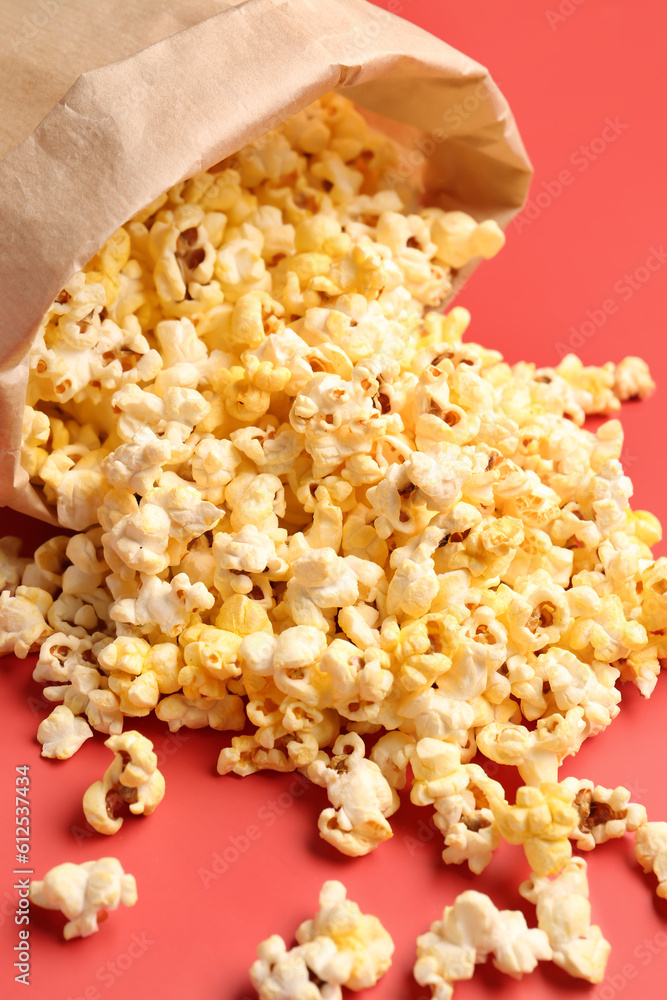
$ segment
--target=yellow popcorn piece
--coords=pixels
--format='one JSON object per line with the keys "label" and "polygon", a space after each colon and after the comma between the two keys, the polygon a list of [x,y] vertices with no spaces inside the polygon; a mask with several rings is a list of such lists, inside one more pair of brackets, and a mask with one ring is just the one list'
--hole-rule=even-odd
{"label": "yellow popcorn piece", "polygon": [[19,553],[22,546],[22,540],[14,536],[0,537],[0,593],[7,591],[12,597],[20,584],[26,568],[30,561],[26,558],[20,558]]}
{"label": "yellow popcorn piece", "polygon": [[537,875],[556,875],[568,861],[571,855],[571,846],[568,838],[577,826],[579,816],[572,804],[574,797],[573,791],[561,783],[543,782],[539,787],[523,786],[517,790],[515,805],[509,805],[503,800],[491,798],[490,806],[501,835],[511,843],[523,845],[529,865]]}

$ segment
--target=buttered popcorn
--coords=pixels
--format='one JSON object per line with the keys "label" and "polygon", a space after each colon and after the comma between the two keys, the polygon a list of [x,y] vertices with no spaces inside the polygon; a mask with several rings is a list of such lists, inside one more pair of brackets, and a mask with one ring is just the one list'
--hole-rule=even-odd
{"label": "buttered popcorn", "polygon": [[[463,340],[471,318],[461,306],[439,314],[458,270],[477,257],[493,257],[505,240],[495,222],[419,204],[419,192],[393,191],[384,178],[397,152],[345,99],[330,93],[239,154],[174,186],[117,231],[55,297],[32,348],[22,445],[22,468],[72,537],[57,536],[25,560],[15,538],[0,541],[0,652],[39,653],[33,676],[58,708],[39,727],[45,755],[71,756],[94,728],[120,753],[112,779],[87,793],[90,820],[112,833],[105,797],[135,793],[142,782],[118,783],[126,740],[143,739],[123,725],[153,712],[172,729],[209,727],[234,733],[218,754],[218,773],[299,770],[328,791],[319,826],[322,838],[349,856],[369,853],[393,835],[390,821],[412,768],[412,802],[434,809],[445,861],[482,872],[503,838],[524,848],[537,879],[571,870],[571,840],[584,849],[636,829],[644,845],[645,815],[624,792],[558,778],[561,761],[609,726],[620,710],[619,683],[631,682],[648,698],[667,655],[667,560],[651,557],[662,530],[655,516],[628,506],[633,489],[620,461],[624,435],[616,418],[589,432],[583,425],[587,414],[615,414],[624,400],[649,394],[654,383],[640,358],[588,368],[570,354],[555,368],[506,363],[498,352]],[[269,939],[261,955],[266,996],[336,997],[338,985],[313,985],[302,953]],[[514,803],[473,758],[517,767],[522,783]],[[146,813],[159,802],[155,772],[141,765],[152,794],[140,800]],[[662,856],[647,840],[641,857]],[[449,996],[444,970],[438,995]]]}

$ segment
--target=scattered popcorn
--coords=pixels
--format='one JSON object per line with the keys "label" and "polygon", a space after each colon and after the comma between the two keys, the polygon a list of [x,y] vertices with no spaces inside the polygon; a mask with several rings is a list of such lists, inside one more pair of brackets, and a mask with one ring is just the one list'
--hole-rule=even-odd
{"label": "scattered popcorn", "polygon": [[573,858],[565,865],[554,880],[534,874],[518,888],[522,896],[537,905],[538,927],[546,933],[553,952],[553,962],[575,977],[584,979],[592,983],[598,983],[603,980],[610,948],[599,927],[590,923],[591,911],[585,859]]}
{"label": "scattered popcorn", "polygon": [[42,746],[42,756],[51,758],[64,759],[70,758],[93,733],[89,725],[82,719],[75,716],[67,706],[59,704],[48,717],[41,722],[37,732],[37,738]]}
{"label": "scattered popcorn", "polygon": [[341,986],[357,991],[374,986],[390,966],[394,947],[392,939],[376,917],[362,914],[357,904],[347,900],[345,887],[338,881],[324,882],[319,898],[320,908],[315,918],[302,923],[296,931],[297,945],[288,951],[282,938],[275,934],[257,947],[258,959],[251,968],[250,975],[253,985],[258,991],[260,1000],[342,1000]]}
{"label": "scattered popcorn", "polygon": [[132,906],[138,901],[135,877],[125,873],[119,861],[114,858],[109,857],[77,864],[66,862],[49,870],[42,881],[31,881],[30,886],[30,899],[33,904],[49,909],[61,910],[68,919],[63,931],[66,940],[81,936],[86,937],[98,931],[98,921],[106,918],[108,911],[115,910],[121,903],[126,906]]}
{"label": "scattered popcorn", "polygon": [[150,815],[163,798],[165,790],[165,779],[157,768],[157,757],[149,740],[136,731],[129,731],[119,735],[111,736],[105,743],[116,755],[114,761],[107,770],[102,781],[95,782],[84,794],[83,807],[86,819],[97,832],[111,835],[118,831],[123,824],[123,815],[117,815],[117,810],[125,804],[134,815]]}
{"label": "scattered popcorn", "polygon": [[535,969],[539,960],[548,960],[553,956],[547,935],[542,929],[528,927],[521,911],[499,911],[487,896],[470,889],[459,895],[452,906],[444,908],[442,920],[433,922],[429,931],[417,939],[417,958],[413,974],[420,986],[430,986],[433,1000],[451,1000],[454,982],[473,978],[475,964],[484,963],[489,955],[493,955],[493,965],[501,971],[518,979]]}

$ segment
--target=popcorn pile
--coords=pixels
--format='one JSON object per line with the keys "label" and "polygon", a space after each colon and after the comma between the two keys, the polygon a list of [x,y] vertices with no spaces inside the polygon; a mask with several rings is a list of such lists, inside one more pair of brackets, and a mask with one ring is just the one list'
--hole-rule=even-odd
{"label": "popcorn pile", "polygon": [[[26,561],[12,537],[0,542],[0,653],[40,653],[33,675],[57,707],[38,729],[45,756],[69,757],[97,729],[119,755],[103,780],[86,793],[86,813],[97,829],[113,833],[108,794],[153,811],[165,788],[138,733],[122,733],[124,721],[154,714],[170,726],[237,731],[218,759],[218,772],[300,771],[327,790],[329,801],[318,822],[321,836],[347,855],[364,855],[386,840],[411,766],[413,802],[433,808],[444,842],[443,860],[482,872],[503,839],[523,846],[533,873],[528,891],[547,915],[556,890],[586,901],[585,867],[571,860],[571,840],[583,849],[638,829],[638,857],[665,884],[665,834],[624,791],[557,777],[562,760],[608,726],[619,712],[619,682],[632,682],[649,698],[667,653],[667,559],[651,557],[662,530],[654,515],[629,508],[632,484],[621,468],[622,426],[612,419],[592,433],[582,427],[587,414],[615,413],[624,399],[646,396],[655,386],[639,358],[588,368],[570,354],[555,368],[507,364],[497,352],[462,340],[471,318],[463,307],[438,314],[458,269],[477,256],[493,257],[505,240],[496,223],[417,204],[418,191],[395,191],[382,182],[397,153],[343,98],[330,94],[226,161],[175,186],[115,233],[97,255],[67,283],[48,312],[31,353],[21,461],[31,481],[73,536],[55,536]],[[576,961],[565,933],[543,917],[550,950],[574,975],[597,976],[605,956],[585,929]],[[523,783],[513,804],[473,758],[477,752],[493,761],[518,767]],[[495,939],[465,941],[466,963],[505,953]],[[266,946],[266,977],[284,960],[277,945]],[[532,962],[548,950],[536,933]],[[362,737],[378,737],[369,752]]]}

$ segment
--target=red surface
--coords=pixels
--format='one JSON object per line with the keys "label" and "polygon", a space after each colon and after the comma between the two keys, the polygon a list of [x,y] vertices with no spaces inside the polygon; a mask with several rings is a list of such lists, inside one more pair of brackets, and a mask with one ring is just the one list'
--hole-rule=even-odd
{"label": "red surface", "polygon": [[[314,788],[303,795],[291,776],[217,777],[214,764],[226,736],[210,731],[186,731],[171,738],[160,722],[137,725],[155,741],[167,783],[167,796],[153,817],[126,821],[120,834],[107,839],[86,829],[81,810],[82,793],[111,760],[99,733],[69,762],[43,761],[33,734],[47,711],[30,676],[34,658],[21,662],[6,658],[0,662],[4,748],[1,767],[0,900],[2,996],[57,1000],[136,1000],[146,997],[236,1000],[254,996],[247,975],[257,942],[274,932],[289,939],[300,921],[314,913],[318,891],[325,878],[341,878],[365,911],[378,914],[397,942],[393,967],[371,995],[376,1000],[418,1000],[428,994],[411,980],[415,938],[466,887],[487,891],[499,907],[522,907],[533,924],[535,910],[521,900],[516,887],[528,871],[520,848],[503,847],[481,878],[441,863],[441,840],[425,825],[430,812],[406,804],[393,820],[395,837],[366,859],[344,859],[317,838],[316,816],[324,804],[324,791]],[[458,300],[473,311],[472,338],[503,351],[511,362],[523,358],[555,364],[569,338],[585,362],[599,363],[635,352],[648,359],[659,388],[653,399],[624,408],[625,464],[635,483],[634,506],[649,508],[667,521],[663,454],[667,401],[663,375],[666,265],[632,289],[627,281],[665,237],[664,37],[667,17],[661,0],[545,0],[469,0],[464,4],[431,0],[381,2],[486,64],[509,100],[536,170],[531,221],[511,225],[507,247],[494,262],[482,266]],[[667,904],[654,896],[655,878],[642,876],[628,838],[599,847],[588,859],[593,913],[613,947],[604,986],[590,987],[546,963],[519,983],[481,966],[472,981],[456,985],[456,1000],[587,997],[603,1000],[663,997],[667,958]],[[35,908],[31,915],[31,984],[28,991],[13,982],[15,923],[13,791],[16,764],[31,765],[32,864],[37,878],[54,864],[115,854],[137,878],[140,897],[135,909],[115,911],[92,939],[67,943],[59,939],[63,918]],[[662,681],[649,703],[625,686],[621,714],[609,731],[591,742],[562,771],[611,785],[626,784],[656,819],[666,819],[667,685]],[[610,298],[618,307],[591,337],[575,331]],[[49,528],[2,516],[2,532],[21,529],[29,540],[48,538]],[[619,125],[614,141],[597,142],[609,117]],[[559,193],[556,181],[566,169],[572,179]]]}

